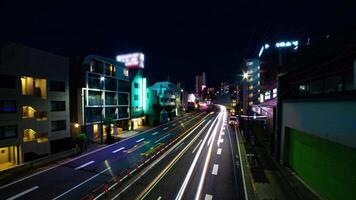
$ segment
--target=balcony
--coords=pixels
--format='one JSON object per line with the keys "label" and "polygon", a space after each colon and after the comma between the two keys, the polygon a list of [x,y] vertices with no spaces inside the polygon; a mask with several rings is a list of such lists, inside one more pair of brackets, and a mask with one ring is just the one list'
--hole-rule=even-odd
{"label": "balcony", "polygon": [[44,121],[48,119],[48,117],[47,112],[43,111],[36,111],[33,107],[29,106],[23,106],[22,109],[22,118],[25,119],[33,118],[34,119],[37,121]]}
{"label": "balcony", "polygon": [[37,143],[41,143],[49,141],[48,140],[48,133],[38,133],[32,129],[25,129],[24,131],[24,135],[23,140],[26,144],[26,142],[36,141]]}

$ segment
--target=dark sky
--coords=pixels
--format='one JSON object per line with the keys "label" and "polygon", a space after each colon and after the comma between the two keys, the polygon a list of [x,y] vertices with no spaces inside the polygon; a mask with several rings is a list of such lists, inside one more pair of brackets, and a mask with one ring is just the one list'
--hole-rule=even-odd
{"label": "dark sky", "polygon": [[273,37],[284,39],[304,37],[319,38],[339,31],[354,25],[356,13],[354,1],[290,1],[236,0],[232,3],[220,1],[206,1],[191,3],[175,3],[168,1],[158,3],[134,1],[81,1],[18,1],[0,1],[0,21],[1,25],[0,34],[1,40],[17,42],[33,47],[45,50],[68,57],[92,54],[97,54],[114,58],[115,54],[140,51],[146,54],[146,73],[151,82],[165,80],[169,77],[171,81],[183,81],[187,88],[193,88],[195,74],[206,71],[209,85],[214,86],[222,81],[234,81],[240,70],[240,66],[243,58],[256,56],[261,43],[266,39]]}

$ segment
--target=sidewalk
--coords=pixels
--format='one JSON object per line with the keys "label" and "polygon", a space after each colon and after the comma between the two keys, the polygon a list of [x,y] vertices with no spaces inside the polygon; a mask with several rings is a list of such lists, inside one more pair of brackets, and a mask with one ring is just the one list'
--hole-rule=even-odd
{"label": "sidewalk", "polygon": [[255,124],[251,131],[254,131],[256,137],[255,146],[248,145],[243,137],[244,145],[247,154],[245,155],[249,161],[249,168],[251,171],[253,185],[256,195],[256,199],[266,200],[272,199],[285,200],[318,200],[319,198],[313,193],[294,175],[292,171],[276,162],[269,154],[268,151],[269,150],[267,144],[268,140],[264,139],[262,134],[268,134],[261,129]]}
{"label": "sidewalk", "polygon": [[142,126],[134,130],[127,131],[123,131],[123,132],[118,134],[118,136],[115,136],[115,139],[123,139],[131,137],[141,132],[147,131],[148,130],[154,127],[144,126]]}

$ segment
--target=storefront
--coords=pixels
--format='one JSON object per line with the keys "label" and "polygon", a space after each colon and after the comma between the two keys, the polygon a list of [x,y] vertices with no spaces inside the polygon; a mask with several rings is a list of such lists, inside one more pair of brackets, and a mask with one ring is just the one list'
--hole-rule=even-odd
{"label": "storefront", "polygon": [[144,117],[135,118],[131,119],[129,125],[130,123],[130,130],[133,130],[138,128],[144,125],[145,125],[146,117],[147,116],[142,116]]}
{"label": "storefront", "polygon": [[21,163],[21,159],[20,150],[19,146],[11,146],[7,147],[1,147],[0,150],[0,171],[5,170],[9,168],[13,167],[20,164]]}

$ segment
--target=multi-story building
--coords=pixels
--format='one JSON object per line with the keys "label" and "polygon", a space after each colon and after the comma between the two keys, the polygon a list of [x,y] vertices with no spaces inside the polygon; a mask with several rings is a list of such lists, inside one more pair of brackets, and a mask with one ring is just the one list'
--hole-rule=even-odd
{"label": "multi-story building", "polygon": [[157,82],[150,88],[155,91],[158,98],[158,102],[161,108],[160,111],[160,122],[165,122],[170,120],[174,117],[178,115],[178,108],[182,106],[181,103],[181,99],[180,94],[181,96],[181,90],[174,84],[170,82],[166,81],[162,82]]}
{"label": "multi-story building", "polygon": [[275,157],[288,167],[323,199],[354,199],[356,195],[356,175],[354,171],[356,164],[356,48],[355,31],[343,35],[335,36],[325,42],[301,51],[300,56],[296,56],[293,62],[289,63],[287,67],[295,69],[279,77],[278,86],[277,124]]}
{"label": "multi-story building", "polygon": [[221,82],[220,87],[220,94],[229,94],[230,88],[230,83],[226,82]]}
{"label": "multi-story building", "polygon": [[71,141],[69,117],[69,77],[68,73],[69,63],[69,59],[43,51],[27,47],[22,45],[9,43],[5,44],[1,47],[0,63],[0,171],[9,168],[71,148]]}
{"label": "multi-story building", "polygon": [[206,77],[206,73],[204,72],[203,71],[202,75],[197,75],[195,78],[195,93],[196,97],[197,97],[201,99],[203,98],[203,94],[205,90],[206,92],[207,82]]}
{"label": "multi-story building", "polygon": [[[73,124],[72,129],[74,133],[78,133],[79,131],[83,131],[87,134],[88,140],[95,142],[103,142],[103,140],[107,135],[105,126],[103,122],[105,118],[109,118],[116,123],[110,134],[117,135],[120,130],[127,130],[130,117],[130,113],[129,109],[130,105],[130,95],[131,89],[129,79],[129,70],[125,67],[124,63],[108,58],[95,55],[90,55],[82,59],[73,59],[71,62],[71,72],[70,76],[71,84],[71,123]],[[78,129],[82,126],[82,130]]]}
{"label": "multi-story building", "polygon": [[147,78],[144,77],[144,53],[131,53],[129,54],[117,55],[116,60],[124,63],[126,68],[130,71],[129,79],[131,84],[131,93],[130,110],[130,114],[131,118],[129,121],[129,130],[135,129],[144,125],[147,124],[147,118],[146,113],[148,112],[147,108],[148,104],[146,103],[152,103],[147,101],[147,96],[149,91],[147,89]]}

